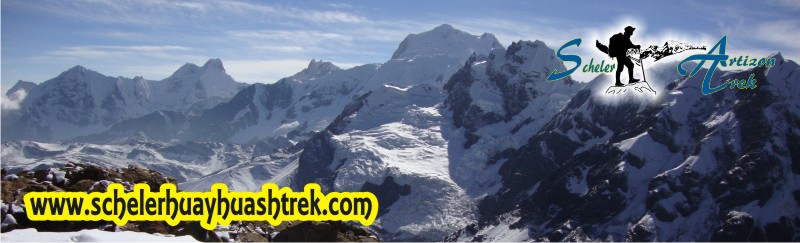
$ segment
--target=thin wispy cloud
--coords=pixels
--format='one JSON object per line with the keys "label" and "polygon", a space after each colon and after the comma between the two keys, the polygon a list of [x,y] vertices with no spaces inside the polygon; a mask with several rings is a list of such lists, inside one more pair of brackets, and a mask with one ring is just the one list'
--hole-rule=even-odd
{"label": "thin wispy cloud", "polygon": [[787,7],[794,10],[800,10],[800,1],[792,0],[769,0],[768,3],[783,7]]}
{"label": "thin wispy cloud", "polygon": [[[3,88],[8,88],[18,79],[38,81],[49,79],[69,67],[80,64],[109,75],[135,76],[143,75],[151,79],[165,78],[185,62],[201,64],[210,58],[222,58],[228,72],[237,80],[251,82],[272,82],[302,70],[311,59],[326,60],[348,67],[369,63],[385,63],[406,35],[422,32],[446,23],[475,35],[493,33],[504,47],[518,40],[542,40],[553,50],[572,38],[585,38],[583,46],[575,51],[579,54],[593,56],[590,38],[603,39],[628,16],[634,17],[642,27],[634,38],[643,42],[665,37],[685,38],[689,41],[702,40],[710,42],[724,35],[729,35],[730,50],[744,49],[767,53],[779,49],[791,58],[800,53],[800,47],[794,45],[800,25],[796,18],[796,1],[772,0],[764,4],[735,1],[722,5],[704,2],[686,1],[670,3],[643,2],[633,7],[608,7],[617,3],[585,3],[579,10],[560,3],[507,2],[502,4],[479,2],[465,2],[456,7],[452,3],[432,2],[399,3],[395,2],[267,2],[242,0],[226,1],[118,0],[34,1],[4,0],[2,4]],[[741,18],[743,13],[759,18]]]}
{"label": "thin wispy cloud", "polygon": [[226,32],[227,35],[235,39],[255,41],[290,41],[303,44],[316,44],[321,42],[338,41],[343,41],[347,42],[352,41],[353,37],[336,33],[319,31],[297,30],[239,30],[235,31],[230,31]]}
{"label": "thin wispy cloud", "polygon": [[360,16],[338,11],[306,11],[295,9],[292,12],[297,15],[292,15],[303,19],[312,21],[316,22],[331,23],[359,23],[368,22],[367,18]]}
{"label": "thin wispy cloud", "polygon": [[763,41],[774,43],[782,46],[786,48],[796,49],[800,44],[798,42],[800,39],[800,20],[794,19],[787,19],[769,23],[760,24],[757,28],[756,34],[755,36]]}
{"label": "thin wispy cloud", "polygon": [[72,59],[76,60],[88,58],[98,59],[105,58],[128,58],[138,56],[166,59],[173,59],[181,57],[196,50],[188,47],[168,45],[160,46],[134,45],[136,46],[75,46],[62,48],[48,52],[46,56],[34,57],[36,59]]}

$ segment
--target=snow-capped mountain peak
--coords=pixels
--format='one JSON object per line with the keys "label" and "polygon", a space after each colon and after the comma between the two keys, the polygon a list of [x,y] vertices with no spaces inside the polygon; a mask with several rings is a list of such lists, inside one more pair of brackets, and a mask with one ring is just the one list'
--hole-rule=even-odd
{"label": "snow-capped mountain peak", "polygon": [[6,92],[6,96],[10,96],[10,95],[15,93],[18,91],[22,90],[25,92],[29,92],[29,91],[37,86],[37,84],[32,82],[21,80],[17,80],[19,81]]}
{"label": "snow-capped mountain peak", "polygon": [[[504,70],[515,76],[520,75],[527,79],[532,79],[536,81],[543,81],[549,73],[556,69],[561,70],[565,69],[563,63],[555,57],[555,51],[547,46],[545,43],[539,40],[533,41],[522,41],[513,42],[502,55],[499,55],[499,50],[494,50],[490,58],[497,59],[493,63],[498,70]],[[505,60],[502,62],[498,61]]]}
{"label": "snow-capped mountain peak", "polygon": [[459,55],[464,55],[468,56],[474,52],[487,53],[493,48],[503,48],[494,35],[486,33],[480,36],[473,35],[469,33],[456,29],[452,26],[447,24],[443,24],[431,30],[417,34],[411,34],[406,37],[392,56],[392,59],[412,59],[419,56]]}
{"label": "snow-capped mountain peak", "polygon": [[82,72],[86,70],[87,70],[87,68],[81,65],[77,65],[73,67],[62,73],[62,74],[69,73],[77,73]]}
{"label": "snow-capped mountain peak", "polygon": [[61,73],[56,79],[63,81],[87,81],[83,78],[95,79],[99,79],[107,77],[107,76],[101,74],[95,71],[80,65],[77,65]]}
{"label": "snow-capped mountain peak", "polygon": [[312,59],[309,63],[307,67],[293,76],[294,80],[311,80],[330,74],[330,73],[341,69],[333,63],[320,60]]}
{"label": "snow-capped mountain peak", "polygon": [[221,59],[217,58],[213,58],[215,59],[210,59],[203,65],[203,69],[208,70],[210,69],[217,70],[224,72],[225,72],[225,70],[222,62]]}
{"label": "snow-capped mountain peak", "polygon": [[192,73],[194,73],[201,69],[200,68],[200,67],[195,64],[191,63],[186,63],[179,68],[171,75],[166,79],[169,79],[182,76],[186,76]]}
{"label": "snow-capped mountain peak", "polygon": [[133,79],[122,77],[111,77],[79,65],[73,67],[54,78],[37,85],[30,85],[26,98],[20,103],[21,113],[17,116],[8,116],[3,118],[3,129],[10,132],[3,133],[4,140],[31,139],[42,141],[69,139],[103,131],[115,123],[128,119],[140,117],[155,111],[164,110],[183,112],[201,110],[219,103],[231,97],[245,85],[238,83],[228,75],[219,59],[211,59],[202,67],[188,63],[182,66],[169,77],[161,81],[152,81],[139,77]]}
{"label": "snow-capped mountain peak", "polygon": [[[219,59],[209,59],[202,67],[189,63],[186,64],[181,67],[169,77],[163,81],[166,88],[169,92],[179,93],[179,96],[187,102],[180,102],[190,104],[192,100],[203,99],[211,97],[230,97],[243,87],[234,80],[231,76],[227,74],[221,60]],[[163,97],[169,99],[171,97]]]}
{"label": "snow-capped mountain peak", "polygon": [[187,63],[183,65],[178,69],[169,77],[165,80],[173,80],[195,75],[199,74],[202,75],[205,73],[221,73],[226,74],[226,71],[221,60],[217,58],[215,59],[210,59],[201,67],[195,64],[191,63]]}

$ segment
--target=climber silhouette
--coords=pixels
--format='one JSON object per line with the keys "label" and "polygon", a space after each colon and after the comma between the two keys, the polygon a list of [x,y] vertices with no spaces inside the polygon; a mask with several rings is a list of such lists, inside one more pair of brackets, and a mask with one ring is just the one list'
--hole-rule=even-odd
{"label": "climber silhouette", "polygon": [[615,86],[624,86],[620,80],[620,75],[622,72],[623,68],[628,67],[629,85],[641,81],[633,78],[633,63],[627,55],[628,49],[633,48],[641,49],[641,45],[635,45],[631,42],[630,38],[635,28],[630,26],[624,27],[624,33],[618,33],[612,36],[608,48],[608,54],[613,58],[617,58],[616,82]]}

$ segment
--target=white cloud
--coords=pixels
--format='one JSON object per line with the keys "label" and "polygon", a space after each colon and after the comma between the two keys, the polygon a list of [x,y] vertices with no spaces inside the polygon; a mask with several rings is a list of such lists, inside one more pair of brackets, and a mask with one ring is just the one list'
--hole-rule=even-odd
{"label": "white cloud", "polygon": [[344,9],[348,9],[353,8],[353,6],[349,4],[345,3],[328,3],[324,5],[334,8]]}
{"label": "white cloud", "polygon": [[352,40],[351,36],[331,32],[327,32],[308,30],[237,30],[233,31],[229,31],[225,32],[228,36],[242,40],[255,41],[255,42],[272,41],[279,41],[284,44],[287,42],[292,42],[304,44],[313,44],[328,41],[343,41],[348,42]]}
{"label": "white cloud", "polygon": [[279,12],[278,10],[273,7],[267,5],[248,3],[250,2],[234,1],[219,1],[217,4],[218,9],[223,12],[228,12],[239,15],[249,15],[254,13],[267,14],[275,14]]}
{"label": "white cloud", "polygon": [[288,45],[278,46],[262,45],[260,46],[253,46],[253,48],[270,52],[289,53],[300,53],[307,52],[308,48],[302,46]]}
{"label": "white cloud", "polygon": [[199,22],[216,25],[230,21],[256,21],[288,19],[317,23],[357,24],[370,21],[365,17],[354,13],[338,10],[311,10],[265,4],[261,2],[256,3],[241,1],[180,1],[158,0],[78,0],[74,1],[52,1],[45,4],[22,1],[9,3],[5,6],[26,8],[93,23],[104,23],[137,25],[151,27],[160,27],[187,24],[195,24]]}
{"label": "white cloud", "polygon": [[796,50],[800,47],[800,21],[796,20],[781,20],[777,21],[763,23],[758,26],[755,35],[760,40],[780,45],[784,47]]}
{"label": "white cloud", "polygon": [[368,21],[367,18],[360,16],[344,12],[338,11],[312,11],[294,10],[297,15],[293,15],[309,21],[329,23],[360,23]]}
{"label": "white cloud", "polygon": [[354,37],[345,33],[339,33],[323,31],[309,30],[233,30],[224,32],[224,36],[228,39],[228,43],[238,43],[237,48],[230,51],[236,54],[229,53],[228,56],[235,56],[238,58],[248,58],[259,59],[269,55],[271,59],[280,57],[292,59],[301,58],[324,58],[319,54],[326,53],[349,54],[354,46]]}
{"label": "white cloud", "polygon": [[231,13],[250,16],[257,15],[263,16],[268,15],[275,17],[304,20],[313,22],[330,23],[361,23],[369,20],[365,17],[342,11],[329,11],[307,10],[295,8],[288,8],[238,1],[222,1],[217,3],[220,10]]}
{"label": "white cloud", "polygon": [[8,96],[7,97],[4,93],[0,96],[1,101],[2,110],[17,110],[20,108],[20,104],[25,98],[27,94],[25,90],[18,90]]}
{"label": "white cloud", "polygon": [[800,10],[800,1],[794,0],[774,0],[770,1],[767,1],[770,3],[777,6],[787,7],[792,9],[795,10]]}
{"label": "white cloud", "polygon": [[414,20],[382,20],[380,21],[373,21],[356,26],[354,28],[345,30],[350,34],[359,38],[357,39],[364,40],[382,42],[390,42],[399,44],[408,34],[418,33],[429,30],[447,22],[431,20],[424,21]]}
{"label": "white cloud", "polygon": [[173,45],[142,45],[120,46],[113,46],[97,45],[95,46],[70,46],[47,52],[46,56],[35,57],[32,59],[41,60],[53,59],[64,60],[80,60],[105,59],[140,58],[144,57],[151,58],[167,59],[171,60],[180,59],[184,59],[192,55],[190,53],[197,51],[193,48]]}

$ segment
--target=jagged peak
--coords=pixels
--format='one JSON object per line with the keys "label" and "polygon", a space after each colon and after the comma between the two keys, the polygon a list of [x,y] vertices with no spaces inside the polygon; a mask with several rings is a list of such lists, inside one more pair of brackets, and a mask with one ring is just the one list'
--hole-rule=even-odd
{"label": "jagged peak", "polygon": [[327,68],[334,69],[340,69],[339,67],[332,63],[321,60],[312,59],[309,63],[306,69],[311,70]]}
{"label": "jagged peak", "polygon": [[456,29],[452,26],[453,25],[448,24],[444,24],[440,25],[431,30],[430,32],[445,32],[460,31]]}
{"label": "jagged peak", "polygon": [[12,89],[16,87],[23,87],[36,86],[37,84],[33,82],[22,80],[18,80],[12,88]]}
{"label": "jagged peak", "polygon": [[193,72],[200,69],[200,67],[195,64],[191,63],[186,63],[179,68],[173,73],[173,76],[177,74],[182,73]]}
{"label": "jagged peak", "polygon": [[392,59],[401,59],[414,58],[415,56],[436,55],[468,55],[475,51],[488,55],[488,51],[495,48],[502,48],[502,46],[493,34],[485,33],[480,36],[474,35],[455,28],[451,25],[447,24],[443,24],[431,30],[416,34],[409,34],[401,43],[396,51],[392,54]]}
{"label": "jagged peak", "polygon": [[341,69],[333,63],[320,60],[312,59],[306,68],[294,75],[295,79],[312,79],[318,77],[324,76],[332,72]]}
{"label": "jagged peak", "polygon": [[77,65],[71,68],[70,68],[64,72],[63,71],[62,75],[74,73],[81,73],[86,71],[90,69],[88,69],[81,65]]}
{"label": "jagged peak", "polygon": [[205,69],[209,69],[211,68],[219,70],[225,71],[222,61],[218,58],[213,58],[211,59],[210,59],[204,64],[202,68]]}
{"label": "jagged peak", "polygon": [[[531,41],[529,40],[518,40],[520,41],[514,42],[508,47],[506,51],[506,55],[508,56],[522,52],[522,53],[532,51],[552,50],[542,41],[540,40]],[[540,47],[545,47],[542,49],[538,48]]]}
{"label": "jagged peak", "polygon": [[218,70],[224,73],[225,71],[222,61],[218,58],[210,59],[201,67],[193,63],[186,63],[176,70],[170,77],[175,77],[185,75],[203,70]]}
{"label": "jagged peak", "polygon": [[76,76],[81,75],[96,75],[105,76],[93,70],[92,70],[80,65],[77,65],[61,73],[58,77]]}
{"label": "jagged peak", "polygon": [[776,62],[776,66],[779,63],[781,63],[786,60],[785,59],[783,56],[781,52],[777,52],[770,55],[767,57],[774,58],[775,58]]}
{"label": "jagged peak", "polygon": [[22,90],[26,92],[27,92],[31,91],[29,90],[35,88],[38,84],[31,82],[22,80],[18,80],[18,82],[9,89],[6,93],[7,97],[8,96],[20,90]]}

